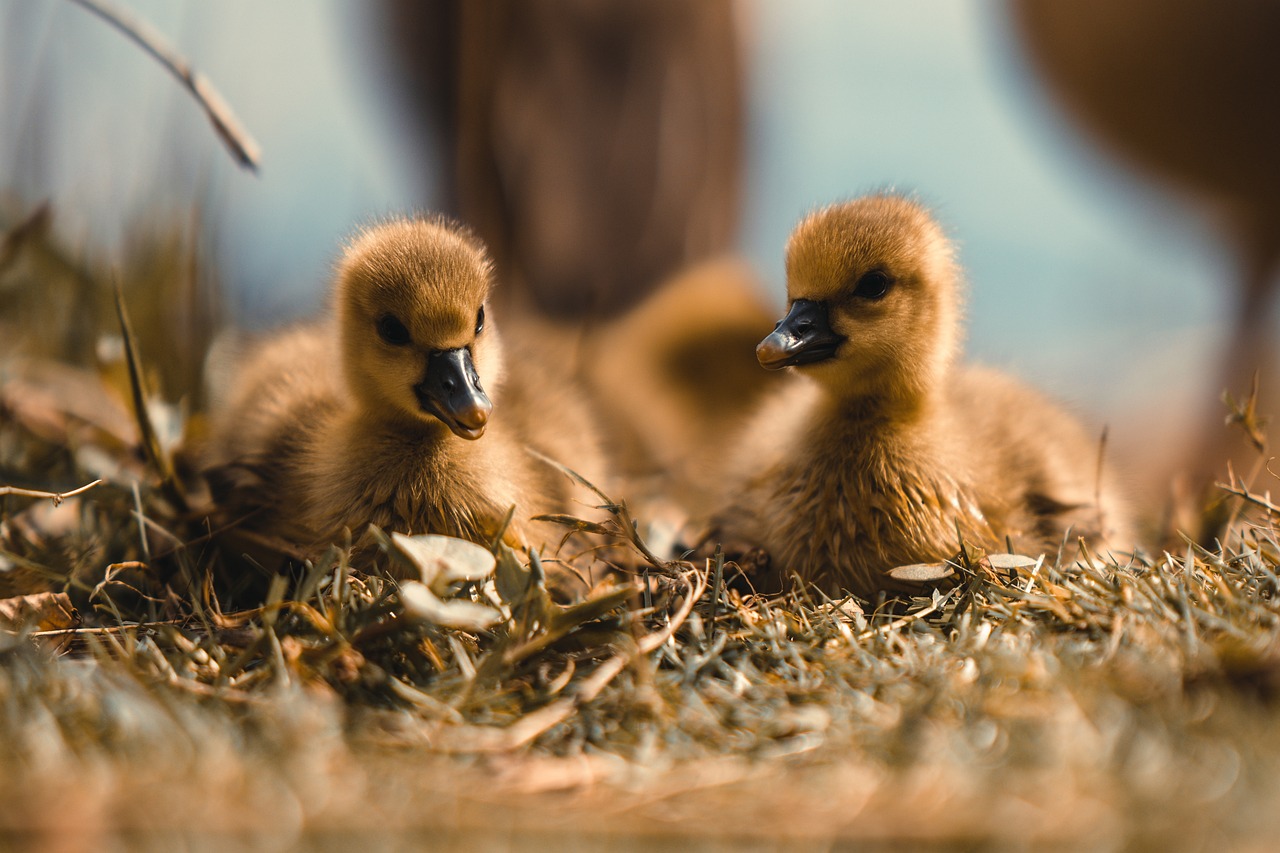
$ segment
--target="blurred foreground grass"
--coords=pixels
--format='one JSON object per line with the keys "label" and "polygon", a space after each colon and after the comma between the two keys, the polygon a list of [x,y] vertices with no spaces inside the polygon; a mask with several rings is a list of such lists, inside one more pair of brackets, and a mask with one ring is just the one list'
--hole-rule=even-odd
{"label": "blurred foreground grass", "polygon": [[[966,553],[951,587],[890,604],[816,600],[802,589],[776,600],[743,595],[718,583],[716,567],[645,556],[626,507],[612,506],[607,530],[647,568],[647,587],[605,582],[569,607],[547,595],[541,561],[495,544],[486,571],[398,584],[385,570],[412,577],[424,566],[408,547],[382,536],[371,563],[337,547],[285,585],[243,563],[233,524],[211,524],[207,497],[181,450],[200,430],[200,363],[217,329],[217,281],[183,232],[138,242],[113,273],[59,245],[49,211],[7,210],[0,252],[0,486],[60,493],[100,479],[100,485],[61,502],[9,493],[0,502],[0,705],[0,830],[53,847],[93,844],[145,850],[185,845],[394,849],[426,841],[484,847],[661,847],[678,838],[712,847],[824,846],[837,839],[1016,844],[1208,846],[1230,838],[1264,846],[1280,829],[1279,545],[1267,496],[1232,495],[1224,544],[1208,551],[1183,540],[1171,554],[1094,565],[1073,551],[1034,562]],[[134,346],[147,401],[145,418],[134,413],[127,355]],[[266,605],[219,580],[229,573],[254,575]],[[124,340],[111,293],[117,281],[137,339]]]}

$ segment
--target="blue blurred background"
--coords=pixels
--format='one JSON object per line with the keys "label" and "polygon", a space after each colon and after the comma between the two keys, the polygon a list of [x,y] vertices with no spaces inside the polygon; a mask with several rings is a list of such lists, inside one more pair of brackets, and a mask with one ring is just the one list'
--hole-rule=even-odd
{"label": "blue blurred background", "polygon": [[[1006,7],[992,2],[745,0],[739,4],[749,77],[747,198],[739,245],[782,305],[782,249],[795,220],[812,207],[881,187],[919,193],[958,241],[970,282],[969,357],[1008,368],[1112,427],[1116,444],[1135,451],[1168,445],[1180,430],[1176,412],[1201,405],[1223,334],[1233,262],[1205,222],[1094,152],[1051,102],[1013,37]],[[233,296],[234,318],[258,327],[317,309],[340,241],[361,219],[420,206],[424,189],[439,185],[435,153],[421,143],[387,91],[380,33],[364,4],[311,0],[193,2],[131,0],[130,7],[156,25],[216,84],[265,151],[258,177],[234,166],[190,97],[142,51],[82,8],[53,0],[4,0],[0,12],[0,163],[15,198],[52,201],[58,227],[96,257],[120,252],[132,224],[158,214],[187,218],[198,203],[209,247]]]}

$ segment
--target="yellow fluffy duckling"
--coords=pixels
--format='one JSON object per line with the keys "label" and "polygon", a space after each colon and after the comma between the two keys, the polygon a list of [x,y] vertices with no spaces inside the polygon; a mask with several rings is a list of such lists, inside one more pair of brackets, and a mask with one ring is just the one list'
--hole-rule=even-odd
{"label": "yellow fluffy duckling", "polygon": [[727,542],[764,548],[775,583],[794,573],[835,595],[845,589],[865,596],[900,587],[886,572],[895,567],[943,560],[959,551],[959,539],[1004,551],[1006,535],[1022,550],[1057,550],[1068,533],[1127,547],[1125,514],[1110,489],[1098,482],[1099,444],[1068,414],[1008,377],[989,370],[956,365],[961,323],[961,283],[951,244],[924,207],[900,196],[876,195],[822,209],[799,223],[786,250],[789,313],[757,347],[759,364],[773,371],[789,367],[804,376],[765,404],[739,448],[732,495],[717,518],[715,535]]}
{"label": "yellow fluffy duckling", "polygon": [[514,539],[529,544],[531,514],[570,510],[571,484],[563,475],[527,452],[530,447],[589,476],[601,476],[595,426],[576,389],[531,359],[512,357],[509,377],[504,367],[504,349],[486,309],[493,275],[485,249],[468,230],[445,220],[397,219],[365,229],[347,247],[336,272],[331,321],[282,333],[242,356],[213,418],[213,464],[256,474],[251,492],[260,505],[252,526],[310,549],[340,540],[346,528],[357,534],[369,521],[389,531],[442,533],[477,540],[490,538],[514,505]]}

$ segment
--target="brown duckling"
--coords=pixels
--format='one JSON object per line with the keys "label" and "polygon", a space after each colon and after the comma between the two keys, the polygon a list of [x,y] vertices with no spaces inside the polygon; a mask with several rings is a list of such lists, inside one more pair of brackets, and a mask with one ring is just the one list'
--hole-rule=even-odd
{"label": "brown duckling", "polygon": [[[494,535],[511,506],[517,507],[509,533],[522,544],[531,544],[530,515],[571,510],[572,483],[529,452],[529,448],[599,478],[601,463],[592,416],[571,384],[527,356],[504,361],[504,348],[486,308],[493,276],[486,250],[466,228],[442,219],[395,219],[363,230],[347,247],[336,271],[331,320],[281,333],[242,356],[214,416],[211,462],[225,469],[254,474],[236,493],[253,495],[259,504],[251,525],[310,550],[341,539],[346,528],[357,534],[368,523],[402,533],[441,533],[481,541]],[[545,538],[555,540],[560,529],[548,528]]]}
{"label": "brown duckling", "polygon": [[1087,537],[1095,545],[1129,545],[1125,512],[1108,486],[1098,482],[1098,445],[1073,418],[1028,388],[997,372],[955,364],[960,342],[961,283],[951,244],[927,211],[914,201],[892,195],[875,195],[821,209],[802,221],[790,237],[786,259],[789,311],[757,348],[759,364],[773,371],[791,367],[799,379],[766,402],[739,449],[731,496],[717,518],[713,535],[735,545],[755,545],[767,551],[775,583],[793,573],[835,595],[845,589],[866,597],[899,586],[886,572],[896,566],[940,561],[957,553],[960,540],[1004,551],[1007,536],[1022,550],[1057,550],[1068,533]]}
{"label": "brown duckling", "polygon": [[605,419],[611,460],[627,485],[628,499],[639,498],[649,514],[667,500],[687,513],[707,516],[717,495],[706,486],[712,479],[707,462],[718,456],[726,434],[735,434],[777,382],[761,382],[760,371],[751,353],[762,328],[767,328],[775,315],[756,276],[744,261],[721,257],[690,266],[661,284],[653,294],[627,313],[584,340],[584,378],[595,393],[601,417]]}

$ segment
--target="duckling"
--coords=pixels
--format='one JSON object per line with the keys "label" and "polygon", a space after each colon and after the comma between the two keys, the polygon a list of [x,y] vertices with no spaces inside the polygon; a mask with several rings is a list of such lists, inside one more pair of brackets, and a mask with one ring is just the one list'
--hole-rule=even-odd
{"label": "duckling", "polygon": [[444,219],[395,219],[362,230],[346,248],[337,269],[329,321],[284,332],[237,359],[238,368],[213,417],[212,465],[254,472],[257,482],[251,490],[261,502],[252,525],[302,547],[304,553],[341,539],[346,528],[358,533],[368,523],[404,533],[440,533],[481,541],[494,537],[510,507],[517,507],[509,533],[519,544],[531,544],[530,515],[571,510],[572,484],[561,474],[527,451],[531,448],[587,475],[602,476],[595,426],[579,394],[548,367],[526,356],[511,359],[508,376],[502,341],[486,309],[494,273],[485,248],[466,228]]}
{"label": "duckling", "polygon": [[913,200],[885,193],[827,207],[805,218],[792,233],[786,254],[789,311],[757,348],[758,362],[770,371],[788,368],[801,376],[766,402],[746,433],[729,479],[733,490],[715,519],[713,537],[766,550],[774,583],[793,573],[834,595],[845,589],[866,597],[901,586],[886,573],[896,566],[939,561],[957,553],[960,540],[1002,550],[1006,539],[1056,552],[1067,534],[1087,536],[1094,544],[1125,543],[1126,513],[1111,489],[1098,481],[1098,445],[1074,419],[1036,393],[996,371],[954,364],[960,347],[961,283],[953,248],[931,215]]}

